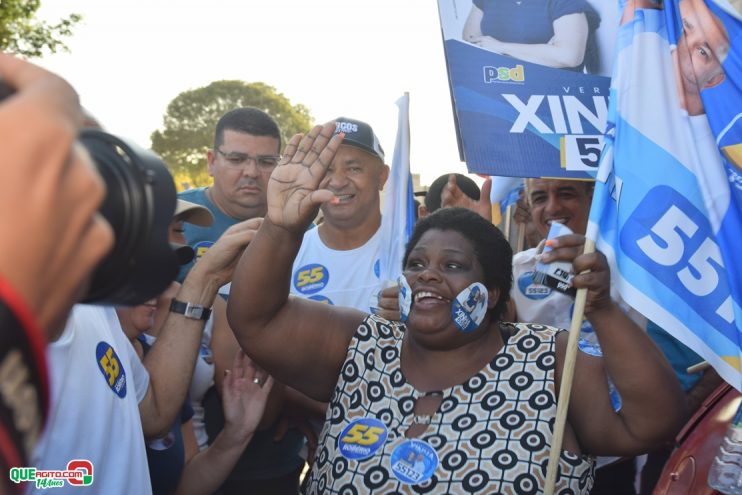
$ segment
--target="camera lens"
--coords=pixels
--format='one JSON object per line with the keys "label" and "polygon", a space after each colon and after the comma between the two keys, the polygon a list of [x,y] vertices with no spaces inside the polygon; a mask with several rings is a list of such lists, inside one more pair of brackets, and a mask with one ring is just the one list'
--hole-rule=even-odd
{"label": "camera lens", "polygon": [[97,267],[87,294],[83,302],[101,304],[130,305],[140,304],[163,292],[175,278],[179,268],[178,259],[168,241],[168,228],[175,210],[176,193],[172,177],[159,157],[153,153],[123,139],[95,129],[86,129],[81,132],[79,139],[91,156],[107,187],[106,197],[99,210],[112,227],[116,238],[114,248]]}

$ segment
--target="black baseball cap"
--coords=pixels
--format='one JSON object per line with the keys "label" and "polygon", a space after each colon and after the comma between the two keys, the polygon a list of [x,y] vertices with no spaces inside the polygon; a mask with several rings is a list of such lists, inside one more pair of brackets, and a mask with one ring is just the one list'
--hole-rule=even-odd
{"label": "black baseball cap", "polygon": [[344,117],[339,117],[335,119],[336,127],[335,134],[341,132],[346,133],[342,144],[353,146],[363,150],[375,156],[384,161],[385,155],[378,138],[369,124],[361,121]]}

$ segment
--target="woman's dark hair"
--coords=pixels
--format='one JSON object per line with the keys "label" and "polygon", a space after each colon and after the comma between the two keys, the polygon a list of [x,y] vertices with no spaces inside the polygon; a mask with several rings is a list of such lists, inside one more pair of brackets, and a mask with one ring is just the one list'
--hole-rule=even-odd
{"label": "woman's dark hair", "polygon": [[467,209],[454,207],[440,209],[420,220],[415,226],[404,255],[403,264],[403,270],[406,265],[411,251],[427,231],[434,229],[443,231],[448,230],[458,232],[472,243],[476,256],[484,272],[486,287],[499,289],[500,295],[498,302],[492,310],[492,316],[496,321],[501,317],[510,298],[509,294],[512,286],[512,248],[497,227],[479,215]]}

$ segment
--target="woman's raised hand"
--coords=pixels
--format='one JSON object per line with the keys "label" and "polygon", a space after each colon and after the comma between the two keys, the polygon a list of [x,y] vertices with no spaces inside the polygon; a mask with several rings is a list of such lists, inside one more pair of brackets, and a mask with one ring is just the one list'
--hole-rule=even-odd
{"label": "woman's raised hand", "polygon": [[268,187],[268,211],[266,217],[275,225],[293,231],[304,231],[309,223],[314,218],[321,203],[334,200],[335,196],[331,191],[318,188],[344,137],[343,133],[335,134],[335,122],[330,122],[320,126],[315,126],[305,137],[298,133],[287,144],[282,161],[272,173]]}

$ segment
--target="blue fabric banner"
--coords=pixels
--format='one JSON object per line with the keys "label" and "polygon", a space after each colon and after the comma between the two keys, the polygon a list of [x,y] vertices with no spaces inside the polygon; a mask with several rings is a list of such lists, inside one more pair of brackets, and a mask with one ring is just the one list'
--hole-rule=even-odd
{"label": "blue fabric banner", "polygon": [[411,235],[415,220],[415,213],[414,196],[410,168],[409,94],[405,93],[396,103],[399,109],[398,120],[398,128],[389,180],[386,185],[382,215],[382,246],[387,247],[386,256],[381,258],[380,277],[383,281],[396,281],[402,270],[402,261],[407,241]]}
{"label": "blue fabric banner", "polygon": [[597,247],[609,257],[620,293],[628,303],[709,361],[725,380],[742,391],[740,368],[742,311],[742,252],[739,248],[742,226],[741,123],[742,107],[740,41],[741,21],[730,1],[678,0],[621,0],[619,4],[621,23],[618,34],[605,145],[598,173],[588,234],[597,241]]}

